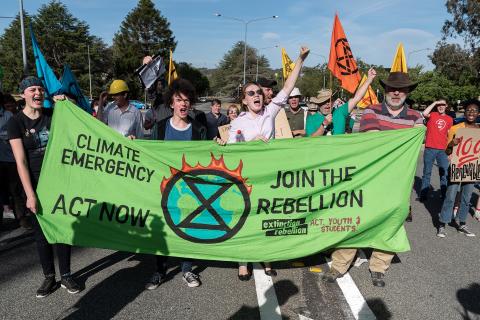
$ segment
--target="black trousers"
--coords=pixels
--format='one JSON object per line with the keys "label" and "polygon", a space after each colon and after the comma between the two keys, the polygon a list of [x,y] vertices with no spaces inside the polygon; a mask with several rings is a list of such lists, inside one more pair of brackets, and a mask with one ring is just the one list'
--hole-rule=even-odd
{"label": "black trousers", "polygon": [[32,220],[37,249],[39,256],[43,272],[45,276],[50,276],[55,275],[54,259],[54,255],[53,251],[55,250],[57,254],[59,266],[60,275],[62,276],[70,274],[71,246],[64,244],[56,244],[52,245],[48,243],[36,218],[34,217]]}

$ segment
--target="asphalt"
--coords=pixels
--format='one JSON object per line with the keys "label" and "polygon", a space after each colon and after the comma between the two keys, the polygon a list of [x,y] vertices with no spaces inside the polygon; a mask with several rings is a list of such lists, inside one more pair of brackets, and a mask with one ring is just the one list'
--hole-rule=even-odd
{"label": "asphalt", "polygon": [[[201,275],[202,286],[189,289],[182,280],[177,259],[170,259],[169,280],[153,291],[144,290],[144,286],[154,269],[154,259],[150,256],[90,248],[74,248],[72,258],[72,271],[85,290],[73,296],[60,288],[44,299],[35,299],[35,291],[42,281],[42,274],[32,234],[14,226],[12,222],[7,221],[10,227],[0,230],[0,319],[261,319],[254,281],[242,282],[237,279],[236,264],[201,260],[195,264],[195,271]],[[416,200],[422,169],[422,159],[420,154],[411,202],[413,211],[413,222],[405,224],[412,248],[410,252],[398,254],[385,278],[387,284],[385,288],[372,287],[367,264],[350,268],[350,274],[363,295],[369,307],[378,319],[480,319],[480,273],[478,265],[480,258],[479,242],[480,232],[480,223],[469,217],[467,223],[477,237],[469,238],[457,233],[451,226],[447,230],[447,238],[441,239],[436,237],[436,225],[441,204],[438,191],[439,181],[435,169],[432,175],[432,183],[434,190],[425,204]],[[328,284],[321,282],[319,273],[310,272],[309,267],[314,265],[326,271],[328,255],[319,254],[311,257],[275,264],[280,273],[274,280],[274,288],[283,319],[354,319],[347,301],[336,283]]]}

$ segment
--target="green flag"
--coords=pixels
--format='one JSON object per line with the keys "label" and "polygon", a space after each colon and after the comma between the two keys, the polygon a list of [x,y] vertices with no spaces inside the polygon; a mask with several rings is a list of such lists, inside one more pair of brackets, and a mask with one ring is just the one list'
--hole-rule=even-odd
{"label": "green flag", "polygon": [[302,257],[333,247],[370,247],[399,253],[410,249],[403,223],[407,215],[418,155],[424,134],[423,128],[312,138],[276,140],[266,144],[260,141],[218,147],[213,141],[166,141],[128,140],[70,103],[61,101],[55,108],[52,128],[37,190],[41,209],[37,216],[49,242],[174,256],[227,261],[276,261]]}

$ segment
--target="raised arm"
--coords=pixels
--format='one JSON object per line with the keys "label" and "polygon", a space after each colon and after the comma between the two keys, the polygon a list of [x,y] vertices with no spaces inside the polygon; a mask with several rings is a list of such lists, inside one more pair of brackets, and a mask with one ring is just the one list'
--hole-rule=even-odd
{"label": "raised arm", "polygon": [[283,91],[285,91],[288,97],[294,88],[304,62],[308,55],[310,51],[311,50],[307,47],[301,47],[300,52],[300,54],[295,63],[295,67],[294,68],[287,79],[286,80],[283,87]]}
{"label": "raised arm", "polygon": [[374,68],[370,68],[368,72],[367,80],[358,88],[355,94],[348,102],[348,112],[350,113],[361,100],[364,96],[368,89],[368,88],[371,84],[376,76],[376,72]]}
{"label": "raised arm", "polygon": [[433,109],[440,101],[435,101],[427,107],[422,113],[425,118],[431,117],[430,116],[430,114]]}

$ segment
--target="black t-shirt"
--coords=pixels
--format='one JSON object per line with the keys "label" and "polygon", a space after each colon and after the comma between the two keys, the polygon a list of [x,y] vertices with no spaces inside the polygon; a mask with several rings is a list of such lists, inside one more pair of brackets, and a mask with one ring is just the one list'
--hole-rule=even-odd
{"label": "black t-shirt", "polygon": [[219,127],[228,124],[228,119],[224,114],[220,114],[218,118],[213,115],[214,114],[210,112],[206,114],[207,128],[207,140],[211,140],[219,135],[218,128]]}
{"label": "black t-shirt", "polygon": [[16,139],[21,139],[24,147],[30,172],[30,176],[32,180],[32,185],[36,188],[40,174],[40,172],[49,136],[51,121],[51,117],[43,114],[37,119],[31,119],[22,112],[20,112],[10,118],[7,125],[8,137],[9,140]]}

